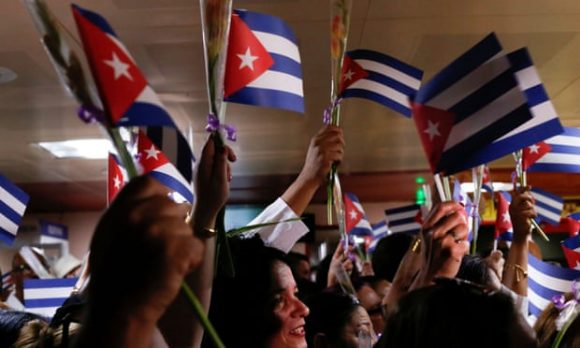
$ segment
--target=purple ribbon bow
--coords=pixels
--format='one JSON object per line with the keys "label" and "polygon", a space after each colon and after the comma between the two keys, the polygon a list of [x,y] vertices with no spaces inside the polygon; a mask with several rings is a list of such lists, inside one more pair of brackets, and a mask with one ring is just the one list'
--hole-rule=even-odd
{"label": "purple ribbon bow", "polygon": [[342,100],[342,98],[337,98],[324,110],[323,117],[323,123],[327,125],[329,125],[331,123],[331,119],[332,111],[337,107],[338,107]]}
{"label": "purple ribbon bow", "polygon": [[208,123],[206,126],[205,130],[208,132],[214,132],[220,130],[218,129],[222,129],[226,132],[226,136],[228,140],[232,141],[236,141],[237,138],[236,129],[233,125],[229,125],[227,124],[221,125],[219,120],[216,116],[212,114],[208,114]]}
{"label": "purple ribbon bow", "polygon": [[98,122],[103,123],[104,121],[104,112],[92,106],[81,105],[78,109],[77,112],[78,117],[84,122],[88,124]]}

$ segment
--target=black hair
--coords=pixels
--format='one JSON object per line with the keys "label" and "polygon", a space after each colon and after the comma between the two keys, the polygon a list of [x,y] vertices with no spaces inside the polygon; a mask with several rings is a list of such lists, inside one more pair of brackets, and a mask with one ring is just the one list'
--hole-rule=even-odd
{"label": "black hair", "polygon": [[235,276],[231,278],[228,274],[218,273],[213,286],[212,301],[210,309],[210,319],[227,347],[264,347],[268,339],[281,327],[281,323],[274,317],[274,299],[272,295],[272,288],[274,280],[273,267],[276,262],[287,264],[285,254],[279,250],[265,246],[260,238],[257,236],[250,239],[229,239],[235,268]]}
{"label": "black hair", "polygon": [[308,347],[313,347],[315,334],[324,334],[327,340],[331,342],[336,342],[340,339],[341,333],[345,326],[349,321],[356,308],[361,305],[349,295],[345,294],[334,288],[330,288],[318,294],[310,297],[305,302],[310,309],[310,313],[306,320],[306,324],[305,328]]}
{"label": "black hair", "polygon": [[485,260],[481,257],[477,255],[465,255],[462,259],[460,267],[458,273],[456,277],[476,283],[482,285],[487,285],[490,280],[489,271],[489,267]]}
{"label": "black hair", "polygon": [[390,282],[392,282],[400,264],[411,243],[413,236],[403,233],[396,233],[384,237],[378,242],[374,252],[372,255],[372,264],[375,275],[380,278],[385,279]]}
{"label": "black hair", "polygon": [[481,287],[469,282],[463,282],[457,279],[450,279],[446,282],[419,289],[408,294],[399,301],[394,311],[388,319],[386,330],[376,347],[381,348],[392,348],[403,347],[407,348],[434,347],[458,348],[468,346],[474,348],[487,347],[506,348],[511,346],[512,332],[518,315],[510,298],[506,295],[486,291]]}

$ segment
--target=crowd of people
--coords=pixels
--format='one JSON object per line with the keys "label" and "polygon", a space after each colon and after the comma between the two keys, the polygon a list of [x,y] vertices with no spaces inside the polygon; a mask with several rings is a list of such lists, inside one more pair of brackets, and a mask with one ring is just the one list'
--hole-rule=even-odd
{"label": "crowd of people", "polygon": [[[129,182],[102,216],[92,238],[89,261],[90,278],[85,290],[71,297],[50,322],[39,316],[6,308],[0,311],[0,347],[212,347],[214,343],[204,330],[182,290],[184,283],[193,289],[225,347],[365,347],[551,347],[559,331],[555,323],[560,311],[550,305],[532,328],[527,321],[527,260],[532,231],[530,221],[536,214],[529,186],[513,191],[510,212],[514,230],[513,240],[506,257],[499,250],[483,255],[468,255],[469,228],[464,207],[457,202],[436,202],[424,221],[419,235],[389,235],[380,241],[371,260],[360,260],[355,252],[341,242],[333,254],[317,266],[316,281],[312,280],[309,259],[289,250],[308,230],[301,221],[263,226],[228,241],[234,272],[216,254],[216,222],[228,199],[231,175],[229,163],[237,159],[231,148],[218,146],[210,136],[201,154],[195,186],[197,201],[192,214],[190,205],[173,201],[167,188],[149,176],[140,177]],[[301,173],[282,195],[262,212],[251,224],[286,220],[298,217],[303,213],[317,190],[324,185],[332,164],[342,161],[345,147],[342,129],[332,126],[325,126],[312,138]],[[559,347],[580,347],[580,318],[572,319]],[[219,252],[225,253],[223,240]]]}

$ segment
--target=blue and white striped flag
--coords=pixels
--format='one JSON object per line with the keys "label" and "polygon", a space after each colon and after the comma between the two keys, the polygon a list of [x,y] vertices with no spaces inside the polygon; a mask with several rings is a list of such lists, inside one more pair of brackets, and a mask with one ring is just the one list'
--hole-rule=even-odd
{"label": "blue and white striped flag", "polygon": [[562,212],[564,204],[564,202],[562,198],[558,196],[542,190],[536,188],[532,188],[531,193],[535,200],[535,208],[538,215],[537,220],[539,222],[544,221],[550,224],[554,225],[558,225],[560,222]]}
{"label": "blue and white striped flag", "polygon": [[304,98],[300,54],[295,35],[289,26],[282,20],[273,16],[241,10],[234,10],[232,17],[229,39],[224,88],[225,100],[231,102],[285,109],[304,113]]}
{"label": "blue and white striped flag", "polygon": [[78,279],[76,278],[64,278],[60,279],[28,279],[24,281],[24,305],[27,311],[51,318],[57,310],[71,294]]}
{"label": "blue and white striped flag", "polygon": [[418,69],[390,56],[374,51],[362,49],[346,52],[343,64],[340,97],[345,98],[355,97],[369,99],[392,109],[407,117],[411,116],[410,96],[416,94],[420,87],[423,71]]}
{"label": "blue and white striped flag", "polygon": [[388,224],[388,228],[391,234],[398,233],[410,233],[414,234],[419,232],[421,228],[421,210],[419,204],[411,204],[385,210],[386,219]]}
{"label": "blue and white striped flag", "polygon": [[372,232],[372,240],[369,246],[368,251],[369,253],[373,253],[378,243],[381,239],[389,234],[389,232],[388,225],[386,221],[381,221],[375,224],[371,224]]}
{"label": "blue and white striped flag", "polygon": [[572,291],[572,282],[576,279],[580,278],[580,271],[572,269],[559,267],[553,265],[542,261],[529,254],[528,257],[528,290],[529,310],[531,315],[538,317],[546,306],[552,301],[553,296],[559,295],[568,292]]}
{"label": "blue and white striped flag", "polygon": [[12,291],[14,287],[14,283],[12,279],[12,272],[10,271],[1,275],[2,292],[8,292]]}
{"label": "blue and white striped flag", "polygon": [[564,131],[554,107],[544,87],[527,49],[522,48],[506,55],[510,62],[516,78],[521,89],[525,94],[528,105],[532,114],[533,118],[522,124],[508,133],[486,146],[473,156],[467,160],[467,165],[472,166],[484,162],[488,162],[544,140],[561,133]]}
{"label": "blue and white striped flag", "polygon": [[559,172],[580,173],[580,128],[564,127],[564,132],[560,134],[544,141],[551,146],[551,151],[544,155],[531,166],[527,171],[534,172]]}
{"label": "blue and white striped flag", "polygon": [[42,219],[39,220],[40,230],[40,243],[43,244],[59,243],[68,242],[68,227],[65,225],[57,223]]}
{"label": "blue and white striped flag", "polygon": [[29,200],[29,196],[5,177],[0,174],[0,240],[8,245],[12,245],[24,214]]}
{"label": "blue and white striped flag", "polygon": [[502,48],[496,36],[492,33],[433,77],[430,81],[421,87],[413,102],[413,117],[433,173],[442,172],[452,174],[496,158],[481,159],[475,162],[468,162],[482,147],[503,136],[532,118],[526,97],[520,88],[508,57],[502,54]]}

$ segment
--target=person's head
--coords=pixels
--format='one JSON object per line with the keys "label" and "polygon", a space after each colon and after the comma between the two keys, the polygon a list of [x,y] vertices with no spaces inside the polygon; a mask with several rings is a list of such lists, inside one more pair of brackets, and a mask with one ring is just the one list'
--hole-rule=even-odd
{"label": "person's head", "polygon": [[237,347],[306,347],[304,328],[305,320],[309,310],[297,297],[297,286],[290,269],[285,260],[285,254],[276,249],[265,247],[260,239],[257,237],[252,239],[232,240],[231,245],[235,269],[235,278],[221,273],[214,283],[210,316],[226,346]]}
{"label": "person's head", "polygon": [[37,322],[47,326],[49,324],[41,317],[31,313],[12,310],[0,310],[0,347],[12,347],[19,337],[21,329],[29,322]]}
{"label": "person's head", "polygon": [[466,280],[485,286],[489,283],[489,267],[485,260],[479,256],[475,255],[465,255],[462,259],[460,268],[456,277],[462,279]]}
{"label": "person's head", "polygon": [[52,268],[55,275],[59,278],[72,278],[77,277],[79,272],[82,265],[82,261],[70,254],[66,254],[61,257],[57,260]]}
{"label": "person's head", "polygon": [[306,255],[294,252],[288,252],[287,257],[288,263],[291,269],[293,274],[296,279],[300,278],[303,279],[310,280],[311,269],[309,260]]}
{"label": "person's head", "polygon": [[402,233],[394,233],[383,238],[378,242],[372,257],[372,263],[374,272],[377,277],[388,280],[387,281],[392,282],[400,264],[402,259],[409,247],[413,238],[412,236]]}
{"label": "person's head", "polygon": [[32,248],[28,247],[22,247],[19,252],[15,254],[12,260],[12,269],[11,276],[14,283],[16,297],[22,302],[24,302],[24,295],[23,286],[25,280],[30,279],[37,279],[43,274],[48,274],[48,264],[44,256]]}
{"label": "person's head", "polygon": [[377,340],[369,316],[362,306],[350,296],[335,290],[329,289],[321,293],[311,297],[307,302],[311,309],[311,315],[306,318],[306,330],[308,346],[316,348],[354,348],[359,347],[359,336],[371,337],[372,344]]}
{"label": "person's head", "polygon": [[[556,326],[556,320],[560,314],[560,310],[556,307],[554,303],[550,302],[542,312],[539,316],[535,323],[533,328],[536,333],[539,343],[539,348],[548,348],[552,346],[552,344],[558,333]],[[573,298],[573,293],[566,293],[564,296],[566,302]]]}
{"label": "person's head", "polygon": [[361,277],[353,281],[353,285],[355,289],[357,297],[361,305],[367,312],[371,320],[375,332],[383,332],[385,326],[383,309],[382,304],[382,299],[373,288],[372,285],[375,280],[375,276],[369,276],[367,277]]}
{"label": "person's head", "polygon": [[398,302],[387,321],[387,329],[377,347],[407,347],[411,348],[428,347],[482,347],[510,348],[521,347],[536,347],[537,343],[531,331],[514,307],[512,300],[507,296],[500,293],[490,292],[476,284],[456,279],[438,279],[436,285],[425,287],[409,293]]}

